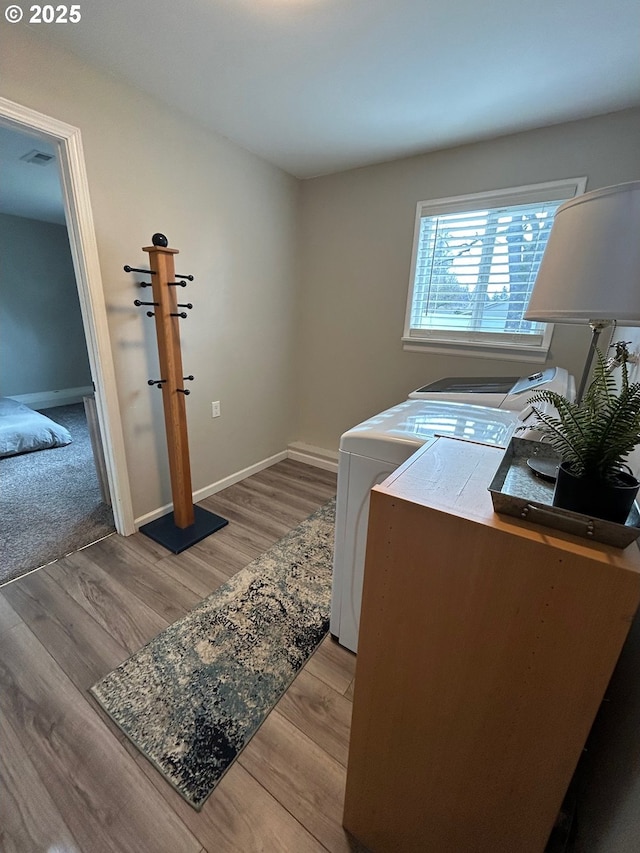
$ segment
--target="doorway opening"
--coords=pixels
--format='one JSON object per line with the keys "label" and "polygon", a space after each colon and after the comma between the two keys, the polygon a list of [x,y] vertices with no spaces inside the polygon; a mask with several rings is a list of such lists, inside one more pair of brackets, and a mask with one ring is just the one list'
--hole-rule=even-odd
{"label": "doorway opening", "polygon": [[93,393],[95,422],[94,430],[98,437],[104,480],[104,493],[110,498],[115,528],[119,534],[128,535],[135,531],[124,445],[109,333],[83,154],[80,131],[74,127],[0,97],[0,126],[25,134],[33,139],[33,149],[50,145],[57,159],[69,245],[77,290],[77,294]]}

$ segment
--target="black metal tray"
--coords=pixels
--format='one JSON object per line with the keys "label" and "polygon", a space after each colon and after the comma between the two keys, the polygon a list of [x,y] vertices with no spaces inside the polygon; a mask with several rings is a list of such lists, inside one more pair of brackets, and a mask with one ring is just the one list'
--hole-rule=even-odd
{"label": "black metal tray", "polygon": [[529,465],[528,460],[550,463],[557,462],[557,456],[550,446],[542,442],[519,438],[512,438],[489,487],[494,508],[497,513],[509,515],[589,539],[622,548],[626,547],[640,536],[640,512],[635,501],[626,523],[620,524],[552,506],[554,483],[536,475]]}

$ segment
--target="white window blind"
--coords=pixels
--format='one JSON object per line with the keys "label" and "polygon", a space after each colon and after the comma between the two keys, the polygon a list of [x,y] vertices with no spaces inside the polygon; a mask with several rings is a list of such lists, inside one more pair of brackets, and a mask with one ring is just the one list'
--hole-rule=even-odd
{"label": "white window blind", "polygon": [[557,207],[585,189],[586,179],[574,180],[505,190],[495,193],[440,200],[435,202],[421,202],[418,206],[405,334],[404,341],[486,345],[512,349],[523,348],[529,351],[544,348],[550,336],[544,324],[523,320]]}

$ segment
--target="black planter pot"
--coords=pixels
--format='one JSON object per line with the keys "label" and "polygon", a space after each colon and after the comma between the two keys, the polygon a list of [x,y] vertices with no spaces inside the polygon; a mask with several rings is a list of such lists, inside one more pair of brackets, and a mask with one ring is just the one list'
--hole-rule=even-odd
{"label": "black planter pot", "polygon": [[623,471],[618,474],[618,486],[603,480],[585,476],[579,477],[571,473],[564,462],[559,467],[552,505],[586,515],[624,524],[629,515],[640,486],[639,480]]}

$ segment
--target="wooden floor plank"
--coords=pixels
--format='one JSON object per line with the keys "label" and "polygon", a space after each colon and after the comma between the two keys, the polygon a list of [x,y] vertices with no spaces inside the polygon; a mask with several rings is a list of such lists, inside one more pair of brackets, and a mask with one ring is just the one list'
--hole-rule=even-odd
{"label": "wooden floor plank", "polygon": [[208,510],[220,515],[228,520],[230,530],[236,538],[239,548],[259,548],[258,553],[262,553],[281,537],[280,528],[276,529],[266,527],[258,513],[254,513],[239,505],[235,499],[227,494],[228,489],[204,499],[199,505]]}
{"label": "wooden floor plank", "polygon": [[236,529],[237,534],[243,536],[246,543],[253,542],[260,548],[261,553],[270,547],[291,529],[287,524],[261,511],[261,509],[247,503],[245,494],[240,490],[237,484],[204,500],[200,505],[209,510],[226,518]]}
{"label": "wooden floor plank", "polygon": [[293,476],[285,471],[281,465],[277,465],[260,472],[260,477],[252,478],[255,482],[263,483],[274,488],[289,501],[301,503],[307,501],[316,502],[318,499],[325,502],[336,494],[336,474],[327,474],[327,482],[321,484],[315,476],[312,480],[305,475]]}
{"label": "wooden floor plank", "polygon": [[139,555],[138,551],[130,547],[127,538],[118,536],[108,538],[97,543],[87,556],[92,562],[170,624],[180,618],[192,609],[201,598],[188,587],[166,575],[160,568],[160,560],[153,563]]}
{"label": "wooden floor plank", "polygon": [[152,850],[156,853],[199,853],[202,846],[164,802],[131,757],[103,725],[91,707],[26,626],[19,626],[0,637],[0,678],[5,689],[0,692],[0,710],[16,733],[63,819],[82,849],[94,853],[137,853],[141,850]]}
{"label": "wooden floor plank", "polygon": [[[219,547],[211,558],[207,558],[191,549],[179,555],[169,555],[157,563],[158,568],[170,577],[176,580],[190,589],[202,599],[210,594],[234,574],[250,562],[251,558],[237,552],[224,558],[220,556],[221,552]],[[229,571],[232,565],[236,566],[235,571]]]}
{"label": "wooden floor plank", "polygon": [[[185,803],[96,704],[86,688],[269,547],[336,493],[336,474],[286,460],[201,502],[204,507],[230,519],[230,525],[177,556],[140,533],[124,539],[115,535],[3,588],[0,595],[0,733],[13,739],[0,779],[10,794],[0,801],[7,811],[4,849],[16,853],[165,853],[314,853],[362,850],[341,828],[345,752],[350,704],[348,698],[356,657],[327,638],[299,678],[198,813]],[[26,768],[23,781],[16,774],[21,762]]]}
{"label": "wooden floor plank", "polygon": [[232,522],[213,535],[206,538],[188,551],[195,555],[229,577],[263,552],[262,543],[256,540],[256,532],[260,533],[253,519],[249,519],[245,526]]}
{"label": "wooden floor plank", "polygon": [[312,483],[304,479],[292,478],[274,467],[266,470],[244,482],[260,493],[274,495],[286,506],[292,509],[306,510],[309,514],[318,502],[324,503],[335,496],[336,490],[335,475],[332,484],[321,486],[316,482]]}
{"label": "wooden floor plank", "polygon": [[283,494],[280,483],[270,483],[262,473],[258,476],[244,481],[239,485],[247,503],[260,512],[268,512],[275,518],[284,522],[291,528],[308,516],[318,504],[318,495],[306,496],[291,493]]}
{"label": "wooden floor plank", "polygon": [[42,782],[13,728],[4,717],[0,714],[0,845],[2,853],[30,853],[57,850],[67,853],[80,853],[80,849]]}
{"label": "wooden floor plank", "polygon": [[12,584],[6,584],[0,592],[0,635],[6,630],[9,630],[20,623],[20,617],[12,607],[5,594],[10,588]]}
{"label": "wooden floor plank", "polygon": [[168,552],[164,546],[139,531],[126,537],[127,543],[133,549],[142,557],[153,563],[157,562],[165,556]]}
{"label": "wooden floor plank", "polygon": [[[335,495],[336,485],[336,475],[329,475],[329,485],[321,486],[315,500],[293,501],[284,491],[284,485],[279,489],[264,483],[267,473],[263,471],[208,498],[202,504],[206,508],[225,517],[244,534],[246,541],[260,541],[261,552],[267,549],[314,511]],[[279,472],[284,462],[272,467]],[[262,540],[256,540],[256,534],[262,534]],[[287,477],[281,474],[282,481],[287,483]]]}
{"label": "wooden floor plank", "polygon": [[129,656],[128,651],[74,599],[45,572],[36,572],[5,589],[5,594],[16,611],[78,689],[84,691]]}
{"label": "wooden floor plank", "polygon": [[233,499],[242,505],[245,510],[249,509],[255,514],[275,525],[279,525],[283,535],[298,524],[312,512],[315,502],[302,503],[298,502],[290,502],[278,499],[278,490],[260,483],[257,475],[255,481],[252,477],[235,485]]}
{"label": "wooden floor plank", "polygon": [[279,851],[286,853],[324,853],[325,848],[237,762],[227,772],[199,813],[190,807],[173,789],[143,756],[139,755],[137,760],[142,769],[178,816],[205,847],[214,853],[265,853]]}
{"label": "wooden floor plank", "polygon": [[135,652],[167,626],[170,621],[160,616],[129,591],[103,571],[92,561],[92,546],[68,556],[42,570],[54,580],[121,644],[131,653]]}
{"label": "wooden floor plank", "polygon": [[344,696],[327,685],[322,681],[303,669],[277,705],[276,710],[284,716],[330,755],[346,768],[347,764],[352,705]]}
{"label": "wooden floor plank", "polygon": [[327,636],[306,666],[306,670],[340,693],[345,694],[355,675],[356,655],[346,649],[330,636]]}
{"label": "wooden floor plank", "polygon": [[264,470],[268,473],[284,474],[287,478],[287,488],[289,488],[291,482],[298,483],[310,484],[317,488],[319,495],[323,489],[333,490],[333,494],[335,494],[338,473],[318,468],[290,459],[285,459],[279,463]]}
{"label": "wooden floor plank", "polygon": [[239,758],[238,762],[332,853],[344,853],[355,849],[341,823],[342,819],[346,770],[282,715],[273,710]]}

